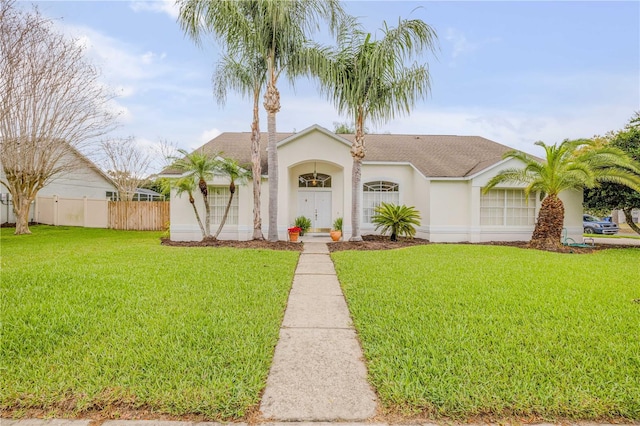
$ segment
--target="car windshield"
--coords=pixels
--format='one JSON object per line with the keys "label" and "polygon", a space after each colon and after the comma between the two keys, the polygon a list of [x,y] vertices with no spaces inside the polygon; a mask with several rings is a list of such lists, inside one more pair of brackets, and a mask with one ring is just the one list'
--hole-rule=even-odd
{"label": "car windshield", "polygon": [[597,218],[593,216],[591,216],[585,215],[583,218],[584,221],[587,222],[598,222],[601,221]]}

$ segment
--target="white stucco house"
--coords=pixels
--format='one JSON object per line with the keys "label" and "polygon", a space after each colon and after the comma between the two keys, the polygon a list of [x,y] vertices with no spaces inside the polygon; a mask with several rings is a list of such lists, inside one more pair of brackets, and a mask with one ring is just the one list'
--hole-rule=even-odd
{"label": "white stucco house", "polygon": [[[404,135],[367,134],[366,139],[366,154],[362,168],[362,208],[360,212],[362,235],[375,232],[371,220],[374,207],[383,201],[414,206],[420,211],[422,219],[416,236],[435,242],[454,242],[513,241],[530,239],[540,205],[539,197],[532,195],[526,201],[521,185],[503,185],[485,194],[480,193],[482,188],[501,169],[519,166],[517,160],[503,160],[502,155],[511,148],[478,136]],[[312,232],[327,232],[336,218],[343,217],[345,238],[349,238],[351,231],[351,184],[352,162],[350,148],[354,135],[338,135],[315,125],[297,133],[277,133],[279,186],[278,202],[278,232],[280,239],[287,240],[287,229],[302,214],[312,220]],[[253,204],[251,182],[238,186],[228,220],[220,237],[226,239],[249,240],[252,235]],[[171,195],[171,240],[181,241],[200,240],[201,234],[187,196]],[[240,133],[224,133],[199,148],[205,152],[235,159],[241,164],[250,164],[250,132]],[[565,225],[570,236],[579,239],[582,234],[582,192],[567,192],[561,195],[565,205]],[[221,218],[228,199],[228,181],[219,176],[208,182],[212,231]],[[261,134],[262,178],[262,209],[263,231],[266,237],[268,231],[267,134]],[[196,195],[196,203],[203,218],[205,213],[203,200]],[[178,172],[169,169],[163,174],[177,177]]]}

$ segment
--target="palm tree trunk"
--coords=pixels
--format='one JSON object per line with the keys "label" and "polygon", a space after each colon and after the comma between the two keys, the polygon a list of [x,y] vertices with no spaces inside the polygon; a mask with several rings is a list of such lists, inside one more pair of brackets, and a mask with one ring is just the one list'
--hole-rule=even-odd
{"label": "palm tree trunk", "polygon": [[231,206],[235,191],[235,186],[233,182],[232,182],[230,186],[230,196],[223,216],[220,224],[213,238],[217,239],[223,227],[226,222],[230,208]]}
{"label": "palm tree trunk", "polygon": [[205,235],[204,239],[211,239],[210,224],[211,220],[210,207],[208,196],[203,196],[205,207]]}
{"label": "palm tree trunk", "polygon": [[561,238],[564,220],[564,207],[562,201],[555,195],[547,195],[543,201],[540,209],[534,231],[529,246],[533,248],[544,250],[555,250],[561,247]]}
{"label": "palm tree trunk", "polygon": [[272,77],[267,86],[264,101],[264,106],[267,112],[268,136],[268,162],[269,196],[269,223],[268,240],[275,243],[279,240],[278,231],[278,222],[277,218],[278,212],[278,162],[276,142],[276,114],[280,109],[280,95]]}
{"label": "palm tree trunk", "polygon": [[630,227],[633,230],[637,233],[640,234],[640,228],[637,224],[633,222],[632,213],[632,208],[628,207],[630,208],[624,208],[622,209],[624,213],[626,222]]}
{"label": "palm tree trunk", "polygon": [[200,227],[203,239],[204,240],[206,236],[206,233],[199,214],[197,209],[195,205],[195,201],[192,195],[190,193],[189,195],[190,199],[189,200],[191,204],[195,214],[199,227]]}
{"label": "palm tree trunk", "polygon": [[258,104],[258,98],[256,97],[254,101],[252,129],[251,150],[252,169],[253,205],[253,240],[264,240],[264,238],[261,227],[262,226],[261,217],[261,173],[260,144],[259,113]]}
{"label": "palm tree trunk", "polygon": [[362,160],[365,156],[364,141],[364,125],[362,117],[360,115],[356,121],[356,133],[354,141],[351,148],[351,154],[353,158],[352,175],[352,208],[351,212],[352,226],[352,232],[349,241],[359,242],[363,240],[360,234],[360,217],[362,193],[361,172]]}

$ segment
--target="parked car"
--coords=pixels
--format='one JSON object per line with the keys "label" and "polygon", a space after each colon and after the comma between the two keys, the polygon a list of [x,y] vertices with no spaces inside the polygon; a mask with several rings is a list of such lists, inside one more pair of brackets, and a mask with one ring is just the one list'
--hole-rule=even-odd
{"label": "parked car", "polygon": [[606,220],[602,220],[594,216],[586,214],[583,214],[583,226],[585,234],[601,234],[612,235],[617,233],[619,229],[617,224]]}

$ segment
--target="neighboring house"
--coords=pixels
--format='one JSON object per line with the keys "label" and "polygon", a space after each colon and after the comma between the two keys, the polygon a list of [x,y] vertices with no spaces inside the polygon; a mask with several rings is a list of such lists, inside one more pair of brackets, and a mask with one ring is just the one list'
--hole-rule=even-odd
{"label": "neighboring house", "polygon": [[[57,225],[97,227],[107,227],[107,193],[118,191],[110,178],[85,156],[74,150],[74,161],[78,161],[79,166],[74,170],[58,176],[39,191],[31,211],[29,219],[36,222]],[[4,186],[0,185],[0,223],[14,223],[15,219],[8,191]],[[0,166],[0,178],[4,179],[3,171]]]}
{"label": "neighboring house", "polygon": [[[137,188],[131,201],[164,201],[166,197],[162,194],[147,188]],[[118,201],[120,200],[118,191],[107,191],[106,196],[110,201]]]}
{"label": "neighboring house", "polygon": [[[366,139],[366,155],[362,168],[362,208],[360,212],[362,234],[375,233],[371,219],[376,205],[385,202],[414,206],[421,212],[422,220],[416,236],[436,242],[470,242],[530,240],[540,203],[539,197],[532,193],[526,201],[521,185],[503,185],[483,195],[480,189],[501,170],[521,165],[517,160],[502,160],[502,154],[512,148],[475,136],[458,136],[367,134]],[[277,133],[277,141],[279,177],[278,230],[280,239],[287,240],[287,230],[297,216],[304,215],[312,220],[312,232],[328,232],[335,218],[344,217],[344,238],[349,239],[351,231],[351,185],[352,163],[350,148],[354,135],[337,135],[316,125],[297,133]],[[251,238],[253,228],[252,191],[250,182],[238,187],[226,224],[220,238],[246,240]],[[171,239],[176,241],[201,240],[201,234],[187,196],[171,195]],[[250,164],[250,132],[240,133],[223,133],[200,148],[205,152],[235,159],[241,164]],[[566,192],[561,195],[565,205],[565,224],[571,237],[582,237],[582,192]],[[220,176],[210,182],[209,198],[212,228],[219,223],[228,199],[228,181]],[[261,135],[262,171],[262,222],[265,237],[268,231],[268,202],[266,134]],[[199,194],[195,194],[200,213],[204,218],[205,210]],[[178,176],[178,172],[169,169],[164,171],[164,176]]]}

